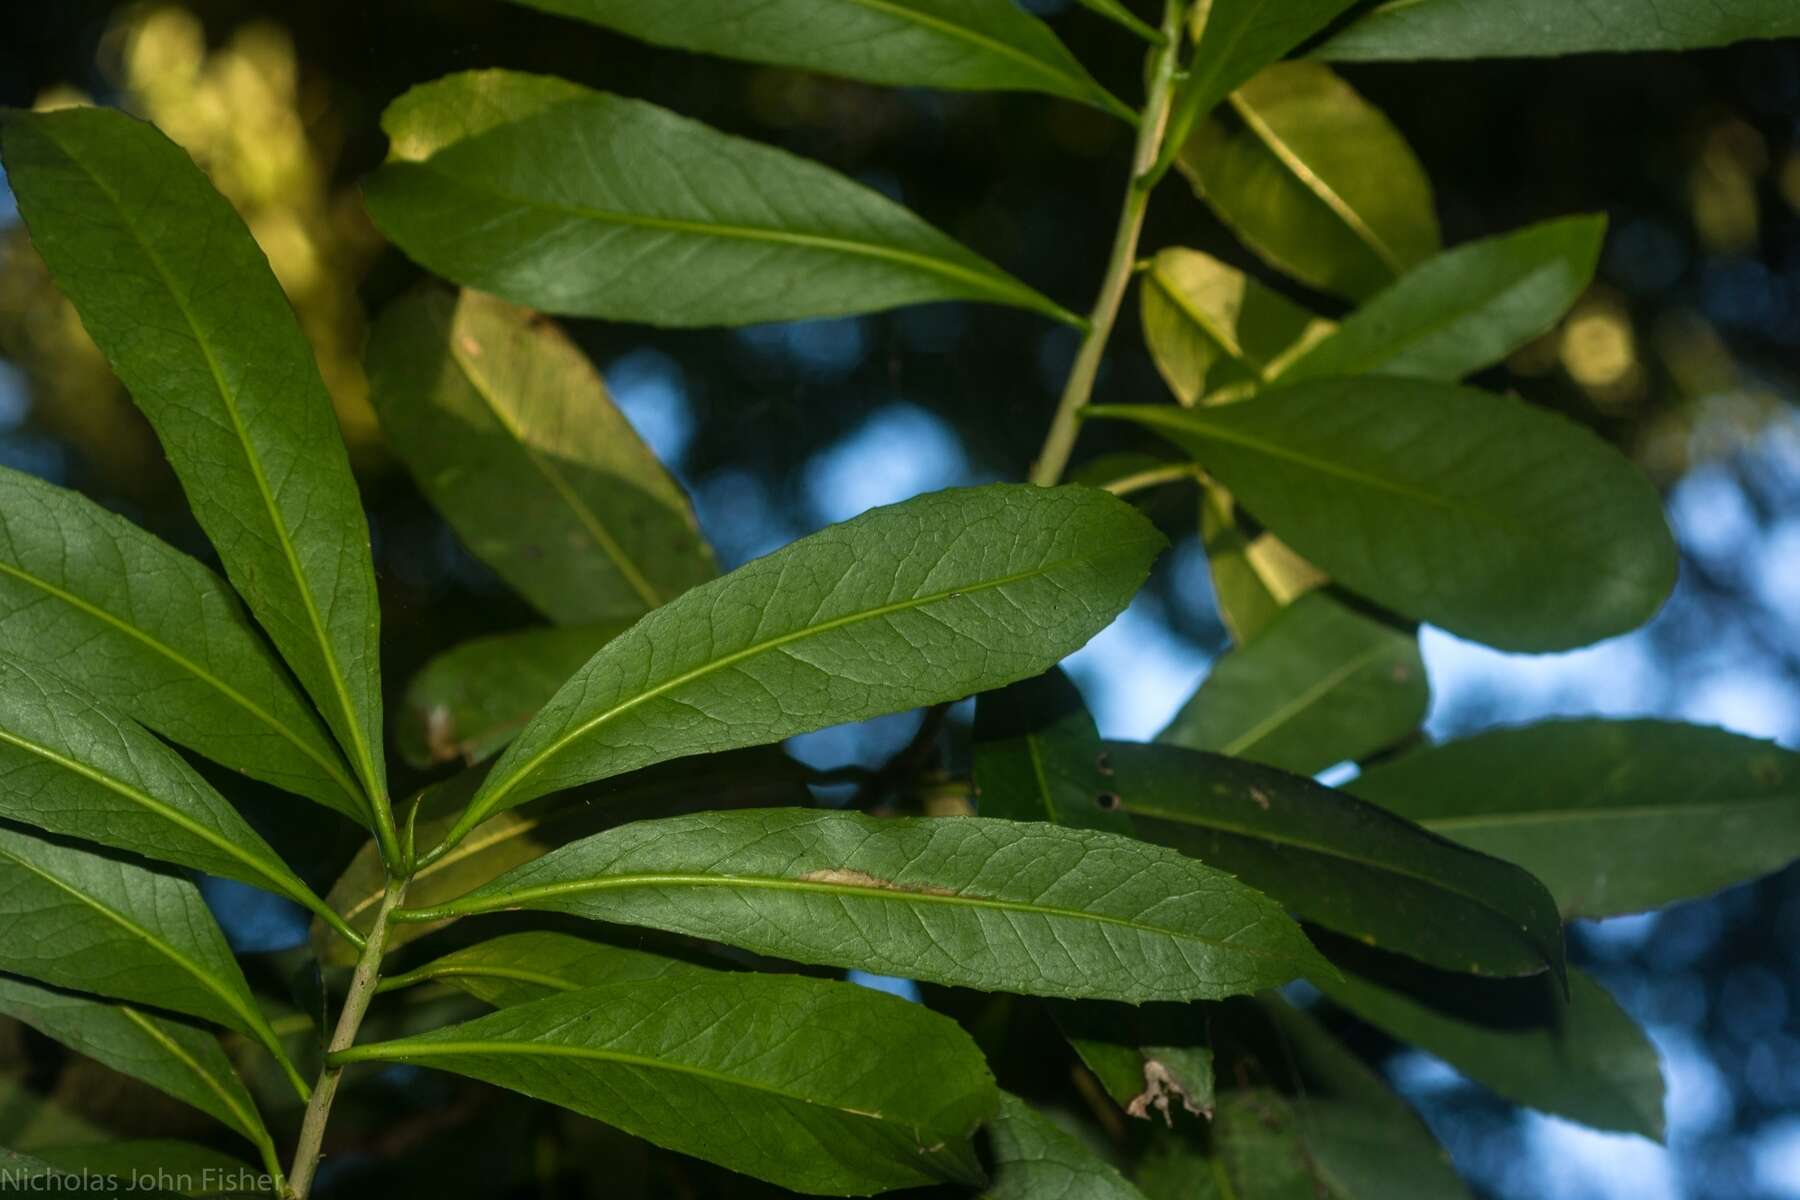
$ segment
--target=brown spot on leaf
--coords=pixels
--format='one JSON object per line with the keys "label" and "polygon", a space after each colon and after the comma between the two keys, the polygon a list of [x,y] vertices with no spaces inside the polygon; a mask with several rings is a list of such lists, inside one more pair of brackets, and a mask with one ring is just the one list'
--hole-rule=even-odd
{"label": "brown spot on leaf", "polygon": [[1100,809],[1111,812],[1118,810],[1122,803],[1121,797],[1115,792],[1101,792],[1096,796],[1096,801]]}
{"label": "brown spot on leaf", "polygon": [[448,707],[443,705],[436,705],[427,711],[425,726],[425,742],[431,760],[434,764],[456,759],[463,753],[463,746],[456,740],[452,715]]}
{"label": "brown spot on leaf", "polygon": [[1131,1116],[1141,1119],[1148,1119],[1150,1110],[1154,1108],[1163,1118],[1166,1125],[1173,1126],[1171,1103],[1178,1099],[1185,1110],[1195,1115],[1208,1118],[1212,1117],[1212,1107],[1195,1101],[1163,1063],[1150,1057],[1144,1063],[1145,1090],[1128,1102],[1127,1111]]}
{"label": "brown spot on leaf", "polygon": [[483,352],[479,341],[471,335],[465,334],[460,337],[460,345],[465,354],[472,358],[479,358]]}
{"label": "brown spot on leaf", "polygon": [[1253,786],[1250,790],[1250,796],[1262,811],[1268,811],[1271,806],[1271,797],[1265,790]]}
{"label": "brown spot on leaf", "polygon": [[799,877],[800,881],[870,889],[948,896],[957,894],[951,890],[932,886],[902,884],[880,878],[859,870],[842,868],[824,868],[805,873]]}

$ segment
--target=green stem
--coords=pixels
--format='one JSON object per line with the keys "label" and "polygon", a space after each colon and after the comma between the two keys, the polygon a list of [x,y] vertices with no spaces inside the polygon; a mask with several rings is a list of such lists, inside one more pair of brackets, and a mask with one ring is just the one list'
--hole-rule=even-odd
{"label": "green stem", "polygon": [[331,1056],[352,1046],[368,1008],[378,988],[380,967],[387,938],[390,915],[403,899],[408,880],[392,878],[356,966],[334,1033],[327,1049],[327,1058],[307,1107],[289,1175],[289,1195],[295,1200],[305,1200],[318,1167],[325,1129],[342,1074],[342,1066],[331,1062]]}
{"label": "green stem", "polygon": [[1165,41],[1153,54],[1147,97],[1135,145],[1130,178],[1119,217],[1110,259],[1082,341],[1051,425],[1030,476],[1031,483],[1051,487],[1060,481],[1078,434],[1080,411],[1091,398],[1100,363],[1134,269],[1138,242],[1151,193],[1146,181],[1158,158],[1175,80],[1185,6],[1182,0],[1166,0],[1162,31]]}

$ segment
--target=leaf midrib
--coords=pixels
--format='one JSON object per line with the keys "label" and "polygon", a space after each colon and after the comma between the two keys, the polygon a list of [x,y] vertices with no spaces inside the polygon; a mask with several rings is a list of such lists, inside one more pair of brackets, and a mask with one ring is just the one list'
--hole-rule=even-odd
{"label": "leaf midrib", "polygon": [[1360,671],[1376,663],[1394,647],[1376,644],[1369,647],[1319,678],[1306,688],[1221,747],[1216,752],[1234,757],[1243,757],[1245,751],[1258,745],[1300,713],[1322,700],[1333,690]]}
{"label": "leaf midrib", "polygon": [[232,1094],[226,1084],[194,1058],[148,1016],[127,1004],[119,1004],[118,1009],[126,1019],[136,1025],[166,1052],[213,1092],[239,1122],[239,1132],[261,1147],[269,1142],[269,1134],[254,1109],[246,1111],[240,1098]]}
{"label": "leaf midrib", "polygon": [[887,0],[845,0],[851,3],[940,31],[957,40],[962,40],[1023,64],[1049,77],[1074,85],[1076,92],[1117,114],[1123,105],[1094,82],[978,31]]}
{"label": "leaf midrib", "polygon": [[1463,830],[1484,827],[1513,827],[1535,825],[1553,825],[1585,821],[1632,820],[1663,817],[1720,817],[1738,809],[1792,806],[1796,800],[1794,796],[1766,796],[1762,797],[1731,797],[1722,802],[1709,802],[1705,804],[1664,804],[1544,810],[1518,810],[1444,817],[1410,817],[1421,825],[1435,831],[1452,829]]}

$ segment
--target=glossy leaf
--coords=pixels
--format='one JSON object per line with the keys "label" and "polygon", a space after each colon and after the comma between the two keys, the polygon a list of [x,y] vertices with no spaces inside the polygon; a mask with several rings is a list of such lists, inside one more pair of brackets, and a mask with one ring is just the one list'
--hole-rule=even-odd
{"label": "glossy leaf", "polygon": [[1500,9],[1466,0],[1385,0],[1317,49],[1319,57],[1350,61],[1532,57],[1611,51],[1666,51],[1718,46],[1741,40],[1800,36],[1800,12],[1787,0],[1718,0],[1702,4],[1669,4],[1654,0],[1608,0],[1572,5],[1562,0],[1514,0]]}
{"label": "glossy leaf", "polygon": [[279,1042],[253,1000],[238,965],[197,888],[186,879],[117,857],[103,855],[0,825],[0,916],[8,935],[0,941],[0,970],[67,988],[188,1014],[252,1034],[294,1075]]}
{"label": "glossy leaf", "polygon": [[389,305],[372,331],[368,356],[370,395],[390,445],[472,552],[558,625],[598,622],[639,615],[718,573],[686,496],[637,436],[584,354],[553,323],[491,296],[432,288],[411,293]]}
{"label": "glossy leaf", "polygon": [[360,792],[308,700],[297,690],[228,587],[204,565],[78,494],[0,467],[0,642],[14,659],[50,669],[163,736],[232,769],[303,795],[361,821],[366,811]]}
{"label": "glossy leaf", "polygon": [[1161,374],[1183,405],[1192,406],[1213,392],[1235,397],[1279,373],[1285,364],[1331,333],[1335,326],[1240,271],[1198,251],[1168,247],[1154,257],[1140,287],[1140,305],[1145,341]]}
{"label": "glossy leaf", "polygon": [[717,976],[718,972],[677,959],[554,931],[536,930],[499,936],[453,952],[413,970],[382,979],[380,990],[389,991],[433,981],[451,985],[494,1007],[502,1008],[582,989],[676,976],[697,978]]}
{"label": "glossy leaf", "polygon": [[1078,690],[1063,672],[1057,669],[981,696],[977,703],[974,737],[974,778],[980,815],[1129,834],[1130,824],[1112,791],[1100,736]]}
{"label": "glossy leaf", "polygon": [[1566,650],[1627,631],[1649,619],[1672,589],[1677,565],[1656,491],[1629,461],[1586,429],[1513,399],[1421,380],[1369,377],[1298,384],[1231,405],[1187,411],[1165,406],[1094,408],[1089,413],[1136,420],[1188,450],[1258,520],[1344,585],[1399,613],[1506,650]]}
{"label": "glossy leaf", "polygon": [[722,941],[771,956],[986,990],[1135,1001],[1215,997],[1281,984],[1320,965],[1297,927],[1269,900],[1197,861],[1118,835],[1032,823],[974,818],[875,819],[852,813],[769,809],[692,815],[623,826],[565,846],[457,900],[427,910],[401,909],[395,920],[408,921],[518,908],[566,913]]}
{"label": "glossy leaf", "polygon": [[248,883],[322,911],[326,907],[239,814],[168,745],[44,668],[22,665],[0,653],[0,817]]}
{"label": "glossy leaf", "polygon": [[1323,573],[1266,530],[1252,536],[1242,528],[1235,501],[1224,489],[1209,481],[1200,498],[1200,535],[1213,585],[1215,603],[1223,624],[1235,643],[1242,645],[1261,633],[1286,606],[1328,581]]}
{"label": "glossy leaf", "polygon": [[1565,917],[1601,917],[1645,910],[1704,895],[1782,868],[1800,855],[1800,753],[1717,729],[1659,721],[1574,720],[1495,730],[1416,752],[1370,770],[1350,786],[1356,794],[1484,852],[1522,864],[1549,885]]}
{"label": "glossy leaf", "polygon": [[590,625],[532,629],[472,639],[434,657],[409,681],[396,735],[398,748],[408,764],[421,768],[459,759],[472,767],[501,751],[569,678],[605,644],[630,625],[626,621]]}
{"label": "glossy leaf", "polygon": [[731,137],[652,105],[587,89],[558,79],[505,71],[457,74],[413,89],[390,106],[382,121],[392,143],[390,161],[365,184],[366,204],[382,232],[423,265],[454,281],[548,312],[675,326],[731,325],[866,312],[926,301],[977,300],[1022,306],[1076,324],[1074,317],[872,189],[781,150]]}
{"label": "glossy leaf", "polygon": [[1430,697],[1416,636],[1353,610],[1325,594],[1313,593],[1302,597],[1275,617],[1255,638],[1217,658],[1205,681],[1156,739],[1164,743],[1225,754],[1309,776],[1339,762],[1359,760],[1404,738],[1422,723]]}
{"label": "glossy leaf", "polygon": [[739,59],[807,69],[882,84],[973,90],[1020,90],[1042,92],[1088,103],[1129,119],[1132,111],[1103,90],[1048,27],[1009,0],[781,0],[747,6],[735,0],[679,0],[673,3],[644,4],[634,0],[518,0],[530,7],[606,26],[655,44]]}
{"label": "glossy leaf", "polygon": [[1451,970],[1494,975],[1516,975],[1563,968],[1561,927],[1553,901],[1542,885],[1515,865],[1475,853],[1313,780],[1244,761],[1168,746],[1108,742],[1116,785],[1139,836],[1180,850],[1237,877],[1311,922]]}
{"label": "glossy leaf", "polygon": [[1604,216],[1559,219],[1457,247],[1416,266],[1347,317],[1336,333],[1311,346],[1280,373],[1283,383],[1340,375],[1375,373],[1453,381],[1496,362],[1547,330],[1575,303],[1591,282],[1605,233]]}
{"label": "glossy leaf", "polygon": [[1202,123],[1182,148],[1178,162],[1203,199],[1249,247],[1278,268],[1315,287],[1354,299],[1365,299],[1440,249],[1429,179],[1396,129],[1330,70],[1316,63],[1288,62],[1267,69],[1229,98],[1234,123],[1218,117]]}
{"label": "glossy leaf", "polygon": [[73,993],[47,988],[22,979],[0,977],[0,1013],[22,1022],[71,1049],[121,1073],[133,1077],[208,1114],[262,1147],[272,1143],[254,1102],[214,1036],[192,1025],[124,1004],[116,1004]]}
{"label": "glossy leaf", "polygon": [[1020,1098],[1002,1092],[998,1114],[987,1125],[994,1165],[995,1181],[982,1195],[984,1200],[1144,1200],[1143,1194],[1109,1163]]}
{"label": "glossy leaf", "polygon": [[578,991],[512,1007],[479,1019],[398,1041],[358,1046],[335,1057],[338,1062],[403,1062],[460,1073],[572,1109],[663,1146],[802,1192],[849,1195],[950,1180],[977,1183],[981,1174],[970,1140],[977,1125],[994,1113],[998,1094],[977,1047],[953,1022],[925,1008],[853,985],[774,975],[722,974],[711,978],[667,977]]}
{"label": "glossy leaf", "polygon": [[238,216],[184,152],[154,127],[111,110],[80,108],[7,117],[3,137],[6,170],[34,244],[86,327],[155,429],[194,509],[235,587],[293,669],[346,750],[367,794],[385,805],[378,646],[378,611],[367,527],[335,416],[313,355],[266,260]]}
{"label": "glossy leaf", "polygon": [[1164,539],[1131,506],[1099,490],[994,485],[943,491],[872,511],[791,544],[664,605],[607,645],[565,685],[504,753],[449,838],[452,843],[492,813],[547,793],[671,758],[766,743],[811,730],[965,696],[1041,673],[1111,622],[1141,584]]}
{"label": "glossy leaf", "polygon": [[1664,1086],[1655,1049],[1644,1034],[1597,983],[1580,971],[1570,971],[1567,1001],[1549,978],[1493,981],[1436,972],[1333,939],[1329,946],[1333,961],[1345,969],[1344,977],[1320,984],[1330,999],[1392,1036],[1430,1052],[1510,1100],[1599,1128],[1662,1137]]}

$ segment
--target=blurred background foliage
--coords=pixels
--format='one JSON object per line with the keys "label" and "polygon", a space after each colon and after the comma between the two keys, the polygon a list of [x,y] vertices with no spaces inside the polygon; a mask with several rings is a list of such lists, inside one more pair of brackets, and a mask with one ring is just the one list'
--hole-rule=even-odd
{"label": "blurred background foliage", "polygon": [[[1677,596],[1646,630],[1569,655],[1509,657],[1426,630],[1434,737],[1560,713],[1663,714],[1800,743],[1800,44],[1789,41],[1674,55],[1596,56],[1525,62],[1344,65],[1344,77],[1391,118],[1429,170],[1447,246],[1566,212],[1605,211],[1612,224],[1596,284],[1562,324],[1477,381],[1565,411],[1623,446],[1664,489],[1684,556]],[[369,504],[384,602],[384,666],[391,698],[429,654],[472,635],[530,624],[531,613],[465,552],[382,451],[359,359],[368,315],[415,277],[362,215],[356,183],[386,152],[378,115],[405,88],[454,70],[491,65],[547,72],[654,102],[827,163],[891,194],[1068,307],[1083,310],[1099,276],[1129,150],[1129,130],[1098,111],[1034,96],[885,89],[663,51],[490,0],[198,0],[183,5],[18,0],[0,7],[0,104],[116,104],[155,122],[189,150],[243,214],[293,302],[331,388]],[[849,319],[720,332],[574,324],[627,416],[694,494],[702,524],[727,567],[877,503],[952,484],[1021,476],[1043,435],[1075,338],[1024,312],[941,304]],[[1670,1082],[1668,1148],[1517,1111],[1427,1056],[1351,1031],[1418,1105],[1483,1192],[1494,1197],[1800,1197],[1800,870],[1658,914],[1579,926],[1572,947],[1656,1037]],[[0,191],[0,462],[82,489],[194,553],[206,553],[151,435],[56,292]],[[624,1138],[503,1103],[484,1109],[444,1078],[391,1073],[359,1103],[386,1106],[370,1150],[429,1154],[440,1169],[526,1195],[738,1194],[715,1172],[659,1167]],[[1181,703],[1225,644],[1193,526],[1192,492],[1165,488],[1152,511],[1178,541],[1133,609],[1070,665],[1108,735],[1149,737]],[[111,1078],[7,1027],[0,1036],[0,1144],[77,1139],[96,1126],[142,1136],[192,1133]],[[1065,0],[1031,0],[1107,86],[1134,97],[1142,64],[1132,40]],[[1186,244],[1223,258],[1287,290],[1172,180],[1154,204],[1145,247]],[[240,890],[215,890],[242,947],[271,951],[263,981],[286,993],[282,956],[300,928],[291,915]],[[795,751],[819,766],[878,762],[907,742],[916,716],[802,738]],[[1128,316],[1103,369],[1100,400],[1149,403],[1166,395]],[[309,814],[231,783],[271,835],[296,844]],[[355,841],[311,836],[312,874],[327,885]],[[1092,427],[1079,457],[1133,447],[1130,430]],[[966,1015],[992,1040],[1011,1018],[998,1002]],[[493,1146],[455,1136],[477,1110]],[[352,1152],[335,1166],[370,1187]],[[1313,294],[1299,297],[1327,314],[1343,305]],[[28,1092],[55,1097],[56,1111],[22,1102]],[[598,1192],[578,1183],[605,1163]]]}

